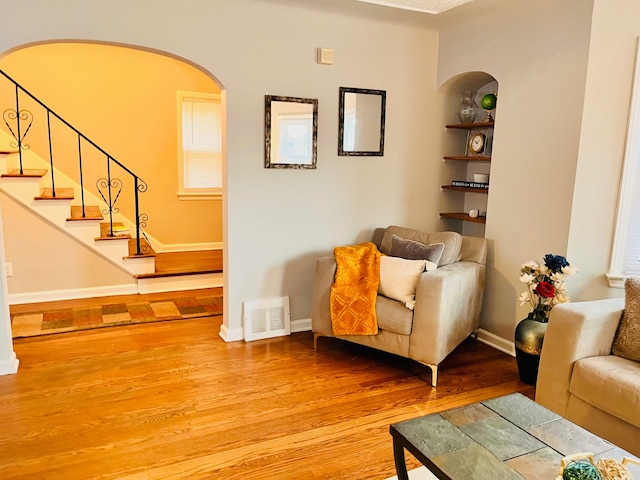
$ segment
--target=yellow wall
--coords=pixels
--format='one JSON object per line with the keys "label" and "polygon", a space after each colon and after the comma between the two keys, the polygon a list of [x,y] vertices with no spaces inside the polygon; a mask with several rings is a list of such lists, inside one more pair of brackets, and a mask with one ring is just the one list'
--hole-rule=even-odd
{"label": "yellow wall", "polygon": [[[213,80],[201,71],[177,59],[141,50],[101,44],[71,43],[50,43],[32,46],[12,52],[0,60],[0,68],[101,147],[148,183],[148,191],[140,196],[141,212],[149,215],[146,231],[165,245],[209,244],[222,242],[222,217],[221,200],[180,201],[177,196],[177,90],[213,93],[221,92]],[[53,130],[64,136],[54,137],[54,164],[75,179],[78,168],[77,151],[77,137],[65,134],[54,119]],[[83,144],[83,162],[86,173],[85,185],[95,191],[95,179],[106,176],[106,157],[92,154],[89,147]],[[45,141],[44,119],[38,116],[36,107],[25,102],[25,106],[33,110],[36,120],[27,140],[40,155],[48,159],[48,147]],[[133,187],[130,183],[125,189],[119,202],[121,213],[133,222],[132,193]],[[116,168],[111,173],[124,181],[128,177]]]}

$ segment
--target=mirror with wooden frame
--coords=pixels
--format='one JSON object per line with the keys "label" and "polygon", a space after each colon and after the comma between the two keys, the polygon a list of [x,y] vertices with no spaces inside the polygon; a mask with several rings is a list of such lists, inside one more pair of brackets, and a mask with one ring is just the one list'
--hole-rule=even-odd
{"label": "mirror with wooden frame", "polygon": [[386,91],[344,87],[340,87],[339,110],[339,125],[338,156],[382,156],[384,152],[384,145],[386,98]]}
{"label": "mirror with wooden frame", "polygon": [[318,99],[265,95],[265,168],[315,169],[317,161],[317,134],[318,112]]}

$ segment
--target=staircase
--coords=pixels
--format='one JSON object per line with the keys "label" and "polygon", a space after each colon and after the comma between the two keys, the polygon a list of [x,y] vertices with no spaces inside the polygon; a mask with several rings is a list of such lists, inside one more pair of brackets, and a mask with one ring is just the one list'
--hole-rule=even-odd
{"label": "staircase", "polygon": [[[110,156],[0,70],[1,74],[15,85],[15,108],[5,109],[2,117],[5,129],[0,129],[0,191],[40,218],[131,275],[139,293],[145,293],[222,286],[222,265],[220,251],[212,256],[212,252],[183,252],[163,253],[163,245],[142,230],[146,225],[146,215],[139,213],[139,194],[147,190],[147,184],[122,164]],[[72,179],[54,167],[50,122],[53,116],[71,129],[78,138],[79,181]],[[31,111],[21,108],[24,95],[44,108],[48,125],[49,162],[32,151],[25,141],[35,119]],[[83,159],[82,145],[92,147],[106,157],[106,174],[96,182],[99,197],[84,188]],[[133,191],[134,221],[127,219],[115,205],[125,187]],[[113,176],[115,168],[126,178],[122,180]],[[183,266],[179,264],[183,259],[188,259]]]}

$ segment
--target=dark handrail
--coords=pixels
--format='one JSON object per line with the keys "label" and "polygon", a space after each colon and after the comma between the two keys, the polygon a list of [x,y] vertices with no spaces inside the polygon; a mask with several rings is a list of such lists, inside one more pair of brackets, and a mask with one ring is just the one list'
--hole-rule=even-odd
{"label": "dark handrail", "polygon": [[[86,216],[85,209],[83,163],[81,141],[85,141],[106,157],[107,163],[107,178],[97,180],[98,192],[109,207],[102,212],[109,215],[109,230],[110,236],[114,236],[113,229],[113,213],[117,213],[119,209],[114,206],[119,197],[122,190],[122,181],[111,176],[111,161],[117,165],[132,177],[134,188],[135,218],[136,228],[136,255],[142,255],[145,248],[141,245],[140,236],[145,234],[141,229],[141,215],[139,211],[139,193],[145,192],[149,186],[145,181],[120,162],[54,111],[0,68],[0,73],[8,80],[15,85],[15,98],[16,108],[15,112],[16,132],[14,132],[5,117],[5,123],[16,140],[19,155],[20,173],[24,174],[22,151],[31,148],[22,141],[30,129],[34,118],[30,111],[20,111],[19,95],[21,91],[42,107],[47,112],[47,125],[52,187],[55,196],[55,183],[53,163],[53,153],[51,133],[51,123],[50,119],[52,115],[74,132],[78,137],[78,153],[80,176],[82,211],[82,217]],[[22,121],[31,121],[26,129],[22,132]],[[7,110],[4,115],[13,120],[13,112]],[[106,197],[100,189],[100,185],[108,190]],[[114,195],[112,190],[118,190]]]}

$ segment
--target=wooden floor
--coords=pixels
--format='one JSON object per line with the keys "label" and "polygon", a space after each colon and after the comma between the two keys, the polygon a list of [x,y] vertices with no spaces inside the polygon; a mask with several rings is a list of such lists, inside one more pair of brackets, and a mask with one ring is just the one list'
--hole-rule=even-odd
{"label": "wooden floor", "polygon": [[[469,338],[441,365],[438,389],[431,388],[429,369],[412,362],[330,338],[320,338],[318,351],[313,353],[311,332],[249,343],[224,343],[218,334],[221,317],[117,327],[15,340],[15,350],[21,363],[18,375],[0,376],[0,478],[86,479],[90,478],[145,479],[211,478],[216,479],[383,479],[395,474],[389,424],[519,390],[532,398],[535,390],[519,381],[515,359]],[[410,468],[418,464],[408,455]]]}

